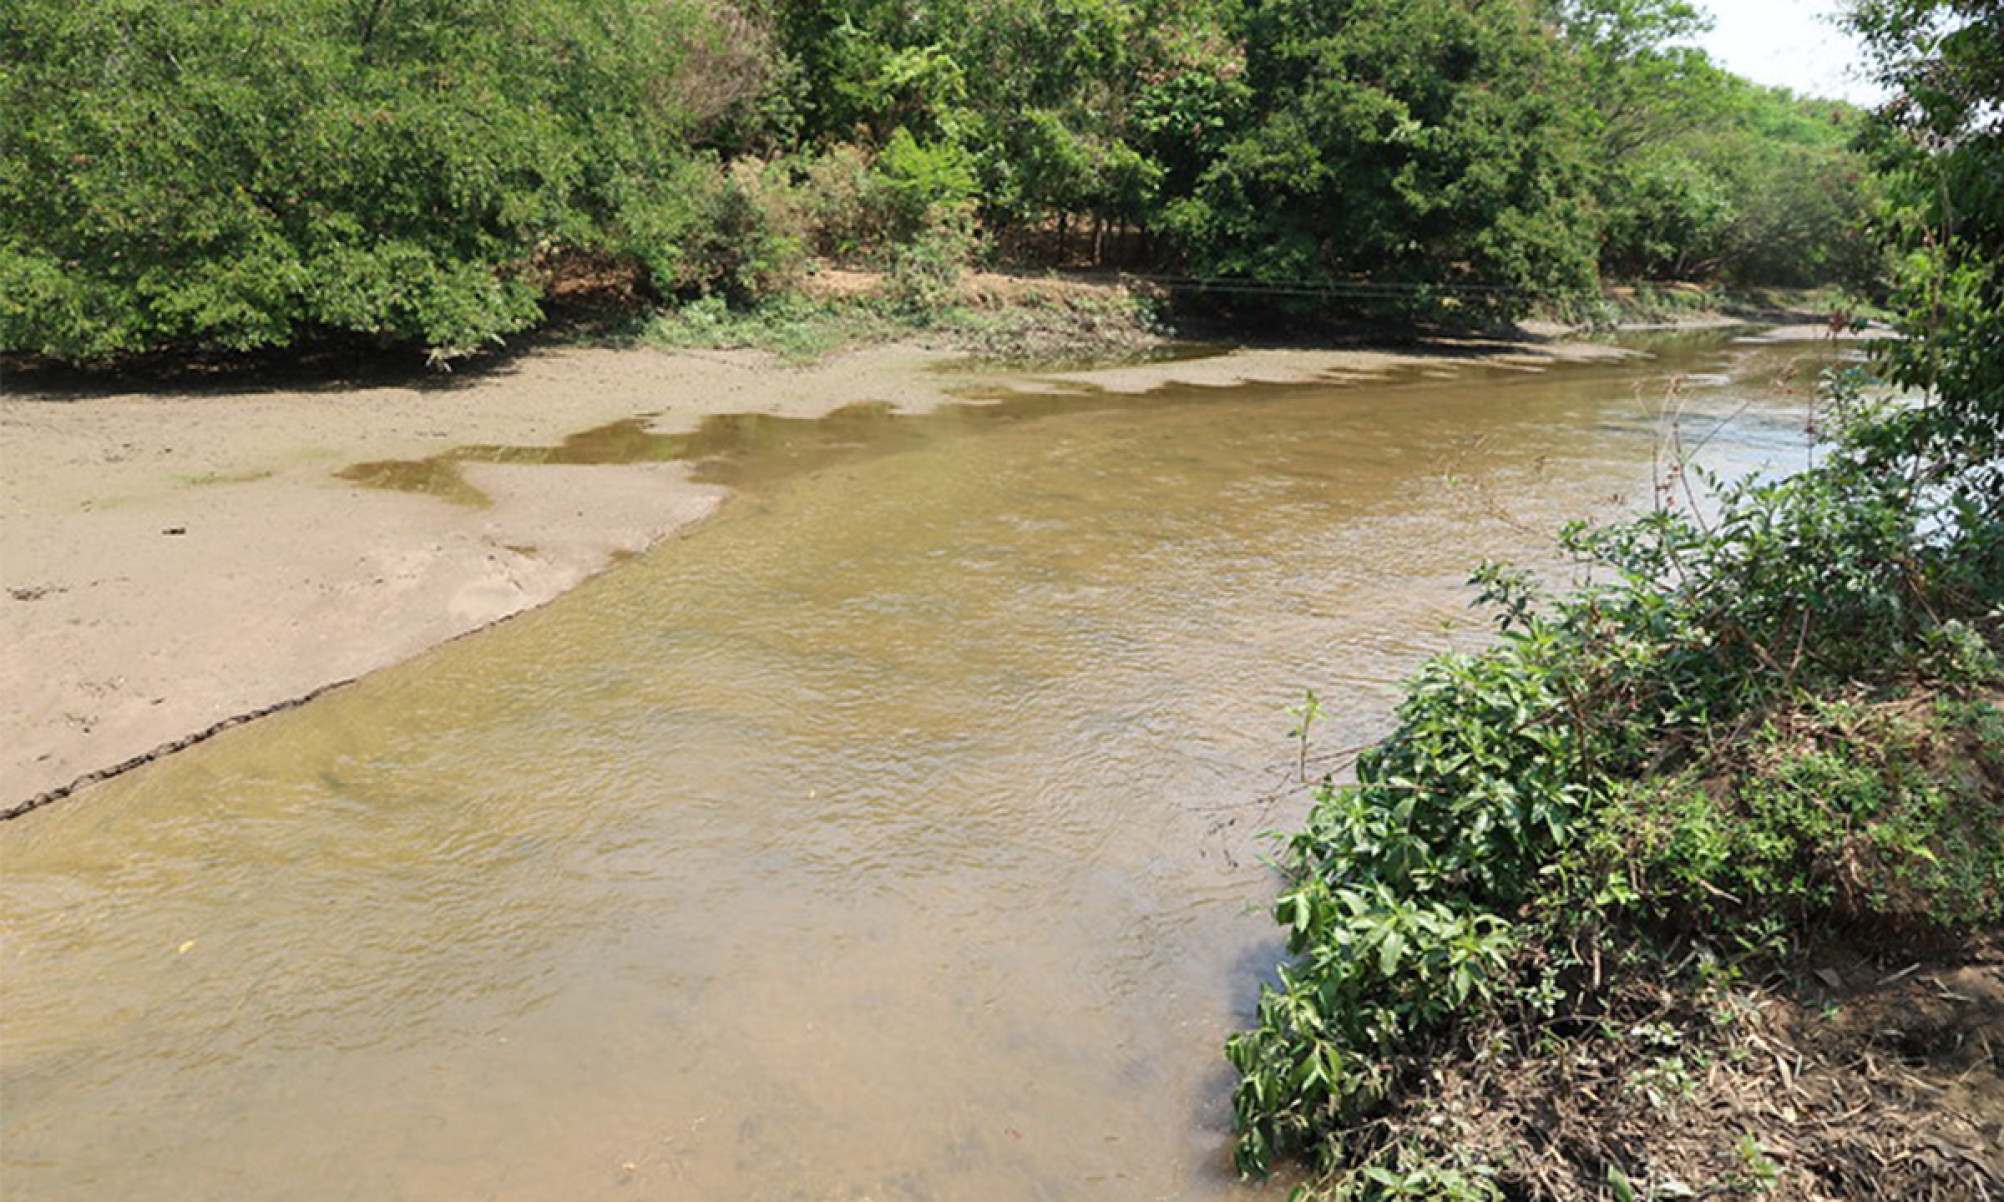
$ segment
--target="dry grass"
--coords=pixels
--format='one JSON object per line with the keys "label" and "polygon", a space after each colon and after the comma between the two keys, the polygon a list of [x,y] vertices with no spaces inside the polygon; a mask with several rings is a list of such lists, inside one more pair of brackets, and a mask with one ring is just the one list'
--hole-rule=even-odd
{"label": "dry grass", "polygon": [[1804,963],[1801,981],[1710,991],[1703,999],[1638,978],[1609,989],[1603,1013],[1491,1028],[1422,1072],[1416,1086],[1366,1137],[1383,1141],[1413,1140],[1490,1164],[1508,1196],[1545,1202],[1634,1199],[1760,1197],[1783,1202],[1833,1202],[1837,1200],[1983,1202],[2004,1197],[2004,948],[1995,932],[1954,960],[1902,964],[1834,946]]}

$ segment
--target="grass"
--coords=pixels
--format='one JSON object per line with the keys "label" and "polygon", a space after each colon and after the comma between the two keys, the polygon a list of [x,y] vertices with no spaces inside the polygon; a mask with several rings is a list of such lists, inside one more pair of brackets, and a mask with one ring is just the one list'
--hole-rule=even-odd
{"label": "grass", "polygon": [[782,296],[748,309],[732,309],[717,297],[704,298],[656,315],[642,330],[641,341],[662,349],[749,349],[763,351],[794,363],[807,364],[849,347],[889,341],[917,332],[919,325],[884,308],[860,301],[814,299],[795,294]]}
{"label": "grass", "polygon": [[794,364],[807,364],[849,348],[914,338],[929,339],[982,358],[1018,362],[1046,362],[1101,359],[1161,344],[1166,334],[1150,301],[1122,289],[1075,291],[1056,297],[1030,291],[1014,298],[981,297],[977,303],[950,292],[918,296],[891,288],[851,296],[817,297],[798,292],[783,294],[747,307],[732,307],[719,297],[702,298],[654,315],[639,331],[640,342],[664,349],[749,349],[767,352]]}

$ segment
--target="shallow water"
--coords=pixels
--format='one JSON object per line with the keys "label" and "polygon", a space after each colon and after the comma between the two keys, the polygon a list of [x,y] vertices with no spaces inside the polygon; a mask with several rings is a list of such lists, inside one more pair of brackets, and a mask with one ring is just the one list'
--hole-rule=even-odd
{"label": "shallow water", "polygon": [[1319,755],[1383,732],[1398,679],[1429,651],[1482,637],[1460,582],[1484,555],[1537,559],[1564,518],[1649,504],[1664,395],[1682,372],[1685,438],[1719,469],[1788,470],[1804,459],[1804,388],[1827,349],[1733,344],[1722,336],[1658,342],[1658,361],[1345,387],[1261,387],[1032,398],[911,418],[864,407],[818,423],[745,417],[713,423],[683,447],[741,493],[715,520],[526,616],[0,828],[0,1192],[17,1199],[1282,1199],[1285,1188],[1238,1186],[1229,1175],[1229,1077],[1218,1052],[1276,958],[1257,834],[1301,813],[1285,706],[1313,685],[1333,712],[1315,735]]}

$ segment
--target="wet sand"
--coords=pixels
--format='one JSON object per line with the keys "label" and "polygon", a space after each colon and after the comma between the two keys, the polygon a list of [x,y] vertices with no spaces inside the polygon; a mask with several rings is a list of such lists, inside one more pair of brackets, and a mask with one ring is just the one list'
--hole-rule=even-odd
{"label": "wet sand", "polygon": [[336,474],[359,462],[422,458],[470,444],[550,445],[580,431],[644,415],[655,432],[686,432],[714,413],[763,413],[808,418],[867,401],[915,411],[996,389],[1146,391],[1163,385],[1370,379],[1394,372],[1451,373],[1474,362],[1530,369],[1627,353],[1601,345],[1558,342],[1502,344],[1467,341],[1390,351],[1256,348],[1203,358],[1055,373],[974,374],[946,352],[899,345],[855,351],[800,369],[754,353],[562,348],[540,351],[458,381],[335,389],[273,388],[74,396],[38,394],[9,380],[0,400],[0,689],[10,701],[0,733],[0,812],[19,812],[235,721],[292,703],[548,601],[619,559],[703,520],[723,499],[724,489],[694,480],[687,462],[577,465],[466,462],[459,474],[492,503],[482,506],[366,487]]}

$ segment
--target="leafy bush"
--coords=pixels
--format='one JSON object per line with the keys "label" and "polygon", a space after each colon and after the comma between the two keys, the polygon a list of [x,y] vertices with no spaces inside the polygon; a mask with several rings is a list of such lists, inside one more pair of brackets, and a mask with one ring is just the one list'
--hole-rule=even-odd
{"label": "leafy bush", "polygon": [[963,222],[955,222],[948,218],[897,245],[892,252],[886,292],[892,303],[908,316],[930,319],[938,317],[953,301],[956,284],[973,248],[972,230]]}
{"label": "leafy bush", "polygon": [[1585,208],[1585,156],[1573,105],[1561,99],[1570,65],[1530,4],[1467,5],[1445,0],[1399,5],[1289,1],[1258,6],[1249,17],[1251,113],[1246,130],[1223,148],[1187,198],[1178,198],[1170,224],[1199,273],[1284,282],[1370,278],[1382,288],[1411,285],[1412,309],[1434,315],[1520,314],[1533,296],[1583,290],[1594,281],[1595,230]]}
{"label": "leafy bush", "polygon": [[[1414,0],[1282,0],[1261,4],[1054,0],[907,6],[864,0],[789,5],[718,0],[211,0],[16,0],[0,16],[0,348],[96,363],[148,350],[271,347],[329,331],[460,354],[532,325],[581,263],[631,297],[723,291],[741,304],[787,286],[804,251],[886,266],[902,243],[979,231],[989,245],[1066,262],[1087,246],[1094,260],[1274,289],[1276,308],[1358,308],[1387,317],[1482,325],[1592,294],[1598,268],[1761,280],[1864,281],[1882,266],[1859,229],[1872,190],[1846,146],[1856,114],[1738,83],[1677,42],[1695,26],[1679,0]],[[1984,210],[1980,180],[1954,188],[1957,214]]]}
{"label": "leafy bush", "polygon": [[965,150],[948,140],[923,145],[901,126],[886,144],[875,165],[874,174],[889,199],[889,208],[897,222],[892,235],[908,237],[938,225],[963,222],[970,209],[977,188],[972,161]]}
{"label": "leafy bush", "polygon": [[1664,929],[1696,934],[1722,947],[1769,954],[1786,952],[1791,934],[1826,916],[1904,938],[1977,927],[2004,919],[2004,799],[1996,728],[2004,713],[1993,702],[1926,702],[1904,697],[1886,703],[1813,701],[1768,720],[1738,745],[1674,776],[1650,778],[1612,793],[1564,869],[1619,900],[1626,914]]}
{"label": "leafy bush", "polygon": [[802,193],[817,252],[837,262],[866,258],[891,237],[892,217],[874,167],[874,158],[867,148],[844,142],[811,159],[806,165]]}
{"label": "leafy bush", "polygon": [[712,156],[701,156],[679,163],[643,224],[631,227],[626,237],[663,292],[686,295],[719,294],[741,305],[783,292],[796,283],[807,267],[808,223],[787,163],[743,157],[726,165]]}
{"label": "leafy bush", "polygon": [[973,201],[977,187],[971,157],[949,140],[923,145],[901,126],[879,153],[851,143],[839,144],[806,161],[800,199],[814,246],[829,259],[893,267],[907,258],[965,260],[972,243]]}
{"label": "leafy bush", "polygon": [[746,84],[708,74],[705,63],[732,61],[710,11],[692,3],[490,0],[478,5],[354,5],[326,0],[247,0],[199,5],[153,0],[83,5],[23,0],[0,9],[0,101],[10,116],[0,134],[0,347],[88,360],[168,346],[244,348],[282,344],[311,329],[333,329],[457,350],[477,346],[539,319],[535,257],[555,249],[613,249],[701,122],[732,106]]}
{"label": "leafy bush", "polygon": [[1683,155],[1666,155],[1628,166],[1609,186],[1621,199],[1608,207],[1601,257],[1602,267],[1619,278],[1682,279],[1714,271],[1725,257],[1725,239],[1735,212],[1726,184],[1694,158]]}
{"label": "leafy bush", "polygon": [[[2004,345],[2004,187],[2004,57],[1998,0],[1859,0],[1849,18],[1900,95],[1872,127],[1891,180],[1887,243],[1905,256],[1894,301],[1903,338],[1879,347],[1878,367],[1913,399],[1867,404],[1854,377],[1832,381],[1832,423],[1840,437],[1821,465],[1780,483],[1745,481],[1721,488],[1714,519],[1675,506],[1605,528],[1573,527],[1565,540],[1589,572],[1575,590],[1547,600],[1520,573],[1488,566],[1476,578],[1499,613],[1503,640],[1487,653],[1433,660],[1409,687],[1395,735],[1359,759],[1355,785],[1326,784],[1278,862],[1289,883],[1275,908],[1295,957],[1261,998],[1258,1025],[1230,1040],[1241,1169],[1263,1173],[1277,1154],[1312,1154],[1331,1193],[1349,1200],[1410,1196],[1409,1182],[1455,1172],[1457,1193],[1496,1196],[1497,1176],[1452,1137],[1454,1115],[1438,1111],[1374,1126],[1445,1052],[1478,1062],[1514,1031],[1522,1070],[1548,1088],[1573,1080],[1560,1032],[1584,1026],[1601,1054],[1612,973],[1646,978],[1657,1000],[1695,996],[1682,966],[1712,977],[1798,950],[1820,930],[1838,926],[1912,942],[2004,924]],[[1765,1191],[1781,1170],[1749,1134],[1726,1184]],[[1628,1082],[1646,1094],[1690,1078],[1677,1058],[1663,1056]],[[1619,27],[1662,7],[1579,5]],[[1617,1198],[1642,1195],[1613,1161],[1593,1166]],[[1490,1044],[1456,1049],[1452,1038],[1487,1018]],[[1629,1034],[1677,1046],[1676,1029],[1642,1024]]]}
{"label": "leafy bush", "polygon": [[[1490,567],[1477,576],[1504,629],[1495,649],[1431,660],[1408,687],[1394,735],[1358,759],[1355,785],[1322,787],[1303,829],[1285,841],[1278,863],[1289,884],[1274,908],[1294,958],[1261,998],[1257,1026],[1231,1039],[1241,1169],[1264,1173],[1276,1155],[1311,1153],[1333,1180],[1373,1198],[1398,1196],[1364,1169],[1383,1167],[1383,1147],[1347,1147],[1342,1135],[1384,1106],[1458,1023],[1508,1007],[1545,1015],[1579,1008],[1602,982],[1569,950],[1619,932],[1630,941],[1693,936],[1745,957],[1783,955],[1820,924],[1843,921],[1920,937],[2004,921],[2004,774],[1998,771],[2001,675],[1993,649],[2004,614],[2004,529],[1960,501],[1955,487],[1922,488],[1874,458],[1884,427],[1839,382],[1852,433],[1821,467],[1786,481],[1725,486],[1713,520],[1671,507],[1607,528],[1574,527],[1565,538],[1589,573],[1577,590],[1547,600],[1521,574]],[[1978,772],[1950,749],[1981,748]]]}
{"label": "leafy bush", "polygon": [[875,305],[864,302],[844,303],[809,300],[789,293],[747,307],[732,309],[720,295],[705,296],[657,316],[646,328],[645,341],[666,349],[698,348],[751,349],[766,351],[794,362],[810,362],[848,343],[891,337],[907,328]]}

